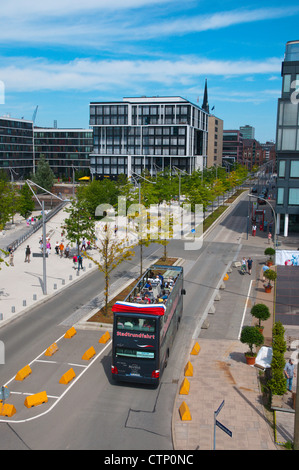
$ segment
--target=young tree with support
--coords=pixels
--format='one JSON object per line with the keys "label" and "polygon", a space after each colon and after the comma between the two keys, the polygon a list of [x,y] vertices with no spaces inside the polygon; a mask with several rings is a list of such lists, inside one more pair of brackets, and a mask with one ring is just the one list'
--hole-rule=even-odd
{"label": "young tree with support", "polygon": [[125,260],[129,260],[134,256],[134,252],[125,249],[123,245],[126,240],[123,240],[116,236],[113,229],[107,224],[106,224],[104,232],[97,240],[96,245],[96,250],[100,256],[99,260],[84,251],[84,256],[94,262],[100,271],[104,274],[105,280],[105,288],[104,295],[105,299],[104,310],[104,315],[108,316],[108,303],[111,272],[120,264]]}

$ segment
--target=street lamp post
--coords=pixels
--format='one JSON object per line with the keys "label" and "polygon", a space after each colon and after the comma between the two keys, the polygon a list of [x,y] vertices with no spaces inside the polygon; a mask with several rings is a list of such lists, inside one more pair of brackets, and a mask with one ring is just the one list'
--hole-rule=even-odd
{"label": "street lamp post", "polygon": [[277,247],[277,230],[276,215],[275,211],[271,203],[266,199],[262,197],[254,195],[250,193],[247,195],[250,197],[254,197],[258,199],[264,200],[270,207],[272,211],[274,219],[274,247]]}

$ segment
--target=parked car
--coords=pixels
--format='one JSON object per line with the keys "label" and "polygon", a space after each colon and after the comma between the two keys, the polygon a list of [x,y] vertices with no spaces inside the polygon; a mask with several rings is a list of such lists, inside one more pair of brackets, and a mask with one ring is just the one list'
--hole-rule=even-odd
{"label": "parked car", "polygon": [[252,193],[257,193],[258,189],[257,190],[257,186],[253,186],[251,190]]}

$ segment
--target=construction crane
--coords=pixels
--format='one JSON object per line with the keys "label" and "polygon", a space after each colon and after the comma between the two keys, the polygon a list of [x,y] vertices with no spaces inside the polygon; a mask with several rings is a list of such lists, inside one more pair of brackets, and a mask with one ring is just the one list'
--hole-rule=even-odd
{"label": "construction crane", "polygon": [[33,114],[32,118],[33,124],[35,123],[36,115],[37,115],[38,105],[37,105]]}

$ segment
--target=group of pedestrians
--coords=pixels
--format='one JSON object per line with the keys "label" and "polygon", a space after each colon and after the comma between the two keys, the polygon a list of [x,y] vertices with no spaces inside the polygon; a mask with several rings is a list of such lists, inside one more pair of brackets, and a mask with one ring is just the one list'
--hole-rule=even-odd
{"label": "group of pedestrians", "polygon": [[250,256],[247,260],[245,259],[247,258],[243,257],[241,263],[241,270],[242,274],[245,274],[247,271],[250,276],[252,272],[252,270],[253,261]]}

